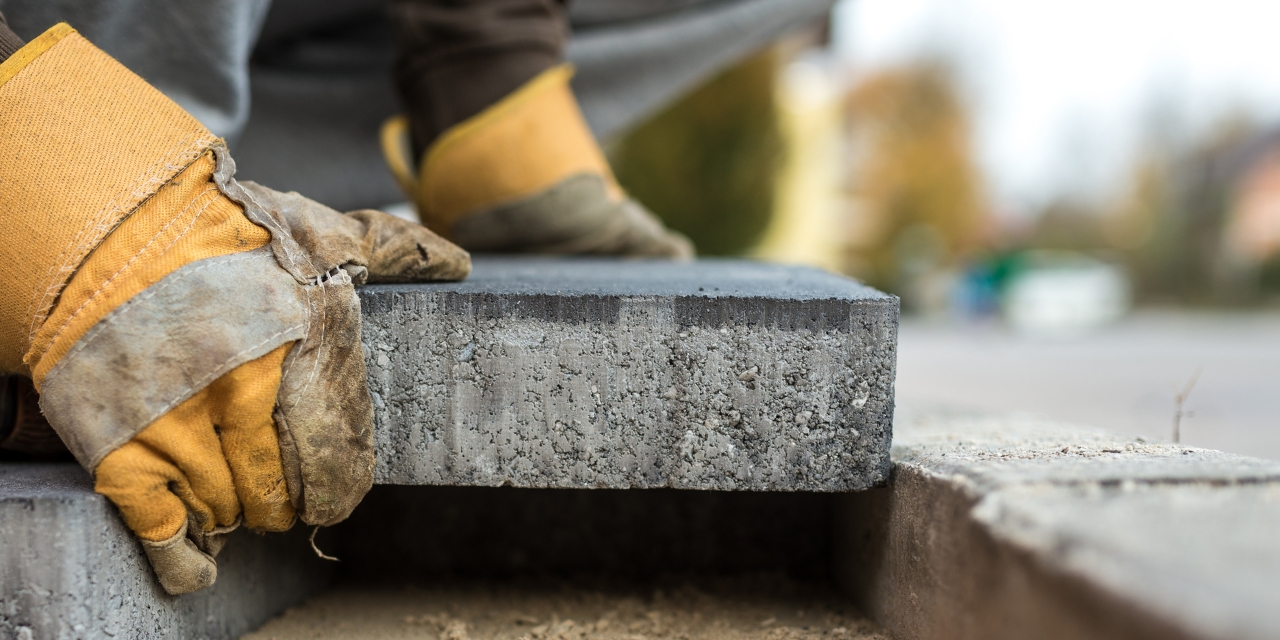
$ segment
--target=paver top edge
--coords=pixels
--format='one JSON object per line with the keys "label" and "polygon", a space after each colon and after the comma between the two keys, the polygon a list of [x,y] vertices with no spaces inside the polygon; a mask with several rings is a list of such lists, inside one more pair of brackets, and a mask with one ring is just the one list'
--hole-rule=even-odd
{"label": "paver top edge", "polygon": [[97,500],[106,500],[101,496],[93,492],[93,481],[87,472],[75,462],[9,462],[0,462],[0,501],[70,497],[77,498],[87,497]]}
{"label": "paver top edge", "polygon": [[705,259],[686,263],[669,261],[590,258],[487,257],[476,256],[471,276],[462,282],[425,284],[380,284],[361,287],[366,294],[397,293],[450,293],[468,295],[487,294],[516,296],[545,295],[574,298],[592,296],[615,298],[668,298],[747,299],[782,302],[797,301],[884,302],[896,305],[897,297],[883,293],[854,280],[813,268],[730,259]]}

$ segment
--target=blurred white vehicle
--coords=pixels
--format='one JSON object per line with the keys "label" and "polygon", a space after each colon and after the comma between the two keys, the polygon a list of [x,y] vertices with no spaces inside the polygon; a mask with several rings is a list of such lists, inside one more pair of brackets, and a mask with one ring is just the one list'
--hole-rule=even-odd
{"label": "blurred white vehicle", "polygon": [[1081,333],[1117,320],[1127,312],[1130,306],[1130,289],[1128,277],[1120,267],[1077,253],[1044,251],[1028,254],[1024,268],[1011,278],[1004,295],[1003,304],[1004,316],[1013,328],[1022,332],[1044,335],[1067,335]]}

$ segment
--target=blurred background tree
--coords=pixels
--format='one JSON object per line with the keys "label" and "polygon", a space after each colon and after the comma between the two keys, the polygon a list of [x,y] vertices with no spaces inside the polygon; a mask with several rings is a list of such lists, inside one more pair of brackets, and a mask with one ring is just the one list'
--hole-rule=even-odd
{"label": "blurred background tree", "polygon": [[856,225],[859,237],[849,237],[846,271],[886,290],[903,295],[907,306],[927,305],[933,276],[955,269],[976,246],[987,223],[987,206],[972,146],[970,118],[952,74],[943,64],[924,62],[874,73],[853,88],[848,97],[848,113],[851,142],[849,191],[855,206],[851,215],[868,219]]}
{"label": "blurred background tree", "polygon": [[1243,178],[1255,161],[1252,142],[1258,133],[1248,120],[1231,114],[1203,134],[1176,148],[1153,148],[1139,157],[1129,181],[1130,191],[1110,215],[1107,238],[1112,248],[1122,251],[1140,301],[1149,303],[1212,304],[1236,304],[1256,298],[1258,292],[1248,268],[1234,260],[1235,250],[1225,237]]}
{"label": "blurred background tree", "polygon": [[768,224],[774,205],[775,175],[782,146],[775,97],[775,80],[779,62],[777,52],[770,50],[748,59],[715,78],[610,146],[610,158],[620,184],[634,197],[655,212],[669,226],[691,237],[700,255],[734,255],[743,253],[757,241]]}

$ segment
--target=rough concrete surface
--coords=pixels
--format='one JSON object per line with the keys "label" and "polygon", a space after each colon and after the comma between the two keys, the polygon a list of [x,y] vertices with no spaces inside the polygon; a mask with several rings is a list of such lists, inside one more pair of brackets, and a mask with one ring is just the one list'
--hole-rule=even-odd
{"label": "rough concrete surface", "polygon": [[882,484],[888,472],[898,311],[898,300],[844,278],[811,269],[737,261],[693,262],[477,257],[471,278],[454,284],[369,286],[361,289],[366,356],[377,421],[377,483],[541,487],[647,488],[652,487],[734,490],[846,491]]}
{"label": "rough concrete surface", "polygon": [[427,589],[372,587],[339,587],[281,615],[250,635],[245,640],[357,639],[524,640],[820,640],[888,640],[869,620],[853,611],[830,591],[795,585],[779,579],[761,580],[748,577],[709,588],[684,583],[665,588],[561,584],[547,580],[512,584],[446,584]]}
{"label": "rough concrete surface", "polygon": [[1114,435],[1102,431],[1059,425],[1032,418],[899,413],[891,488],[845,497],[836,519],[843,520],[835,541],[842,577],[857,600],[897,638],[1276,638],[1280,630],[1280,463]]}
{"label": "rough concrete surface", "polygon": [[76,638],[233,638],[328,585],[329,566],[315,557],[307,543],[307,532],[297,528],[289,534],[256,535],[245,531],[234,532],[218,558],[218,582],[208,590],[180,597],[166,595],[155,579],[139,544],[122,524],[114,508],[103,497],[93,493],[89,474],[73,463],[0,463],[0,638],[22,640]]}

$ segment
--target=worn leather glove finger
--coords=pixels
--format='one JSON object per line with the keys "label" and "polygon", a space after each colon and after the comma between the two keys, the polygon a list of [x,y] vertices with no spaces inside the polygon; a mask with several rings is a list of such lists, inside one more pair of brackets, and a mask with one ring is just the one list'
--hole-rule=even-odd
{"label": "worn leather glove finger", "polygon": [[443,281],[464,279],[470,272],[470,256],[466,251],[421,226],[376,210],[359,210],[343,214],[295,192],[279,192],[250,181],[238,182],[256,204],[279,215],[288,226],[290,234],[309,255],[314,266],[320,270],[325,265],[343,265],[358,285],[365,282],[376,283]]}

